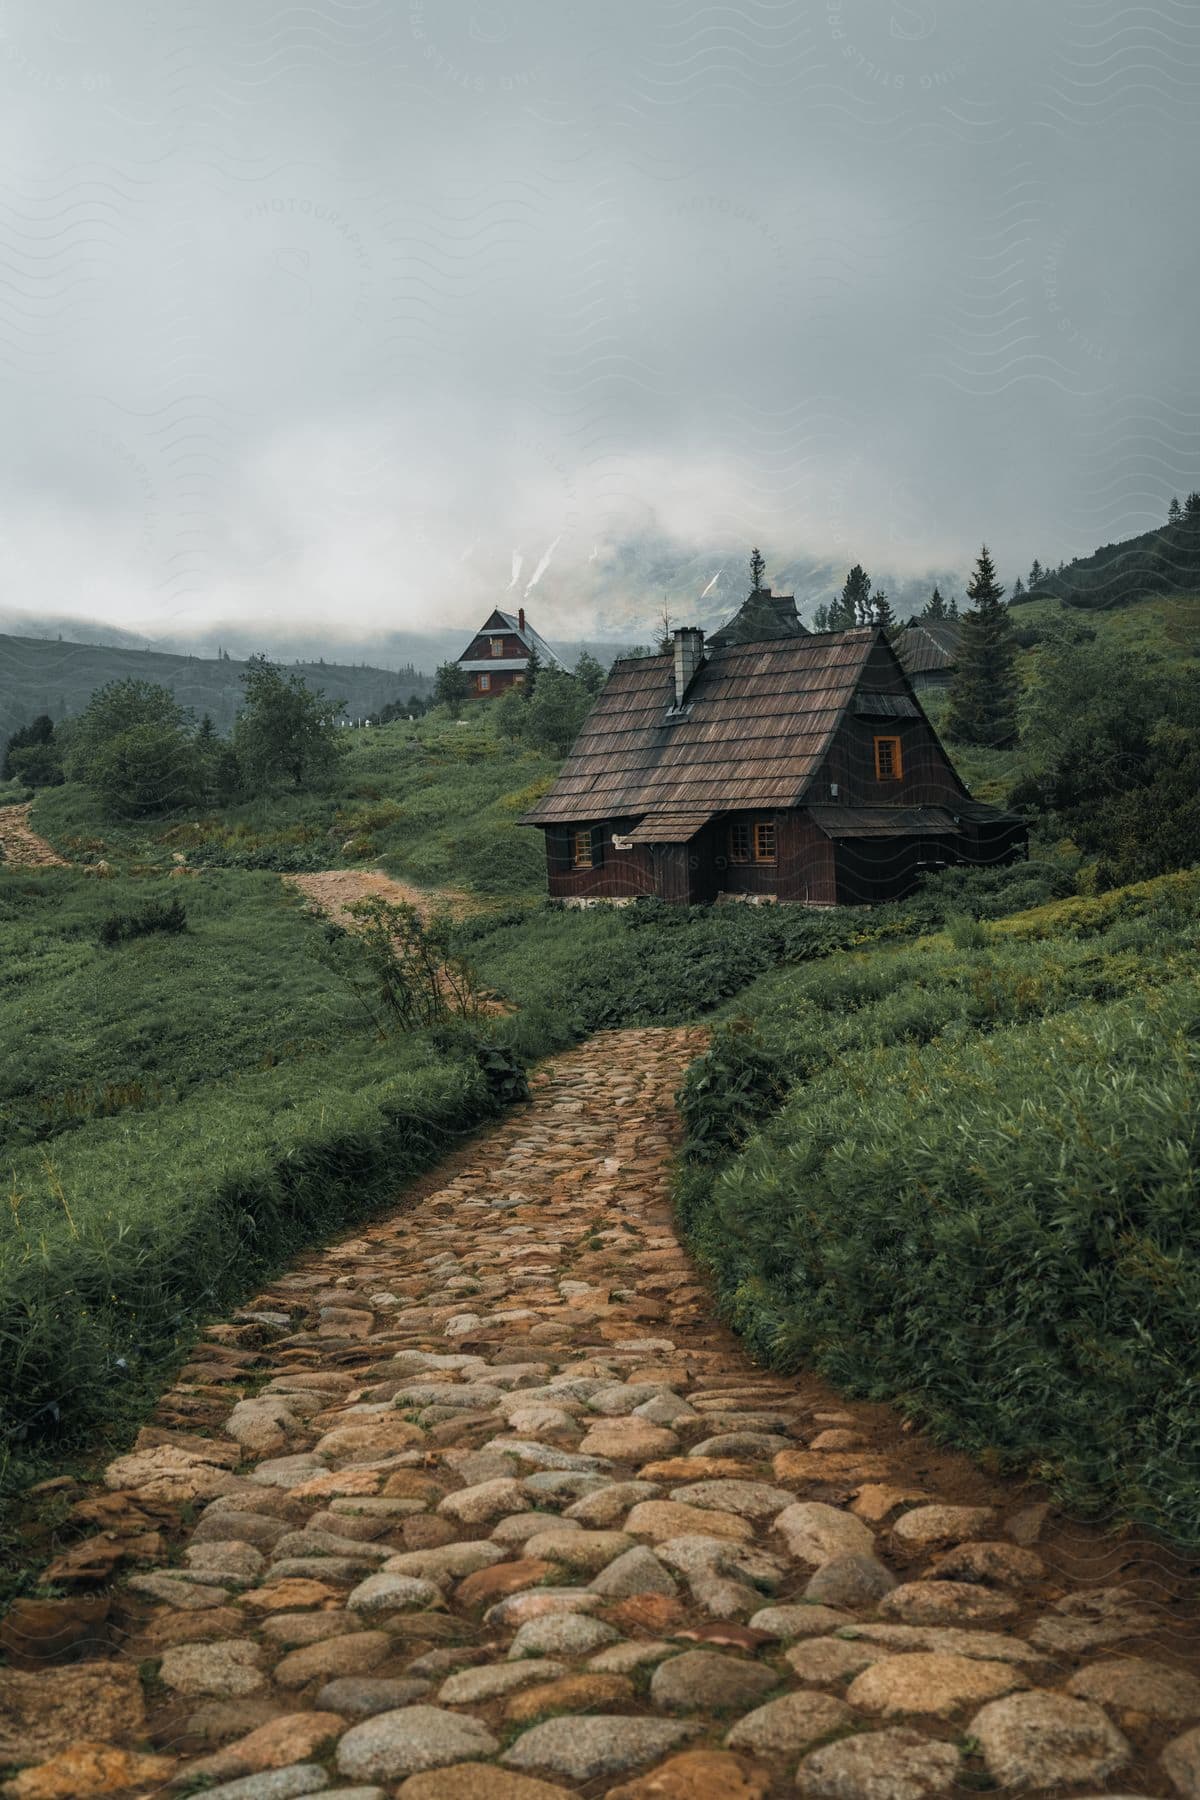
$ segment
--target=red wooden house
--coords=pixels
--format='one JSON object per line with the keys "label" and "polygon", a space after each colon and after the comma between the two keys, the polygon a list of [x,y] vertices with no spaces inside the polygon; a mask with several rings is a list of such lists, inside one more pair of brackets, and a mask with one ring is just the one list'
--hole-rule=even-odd
{"label": "red wooden house", "polygon": [[1028,852],[1023,821],[970,798],[916,699],[910,682],[882,630],[875,627],[727,645],[705,653],[704,633],[691,627],[674,632],[674,653],[618,662],[553,786],[521,820],[545,831],[550,894],[571,902],[653,896],[682,903],[708,903],[724,895],[822,906],[879,902],[909,894],[924,872],[954,863],[991,864]]}
{"label": "red wooden house", "polygon": [[525,612],[522,606],[514,616],[496,609],[489,617],[457,660],[470,679],[470,699],[494,699],[511,686],[523,684],[530,654],[535,649],[541,667],[565,668],[560,658],[527,622]]}

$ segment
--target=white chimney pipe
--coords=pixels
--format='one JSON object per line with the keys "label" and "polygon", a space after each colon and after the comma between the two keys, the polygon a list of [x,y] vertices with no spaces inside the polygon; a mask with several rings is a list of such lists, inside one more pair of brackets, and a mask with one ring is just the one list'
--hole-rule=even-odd
{"label": "white chimney pipe", "polygon": [[674,687],[676,708],[682,708],[688,690],[703,661],[704,631],[694,627],[677,628],[673,633],[674,647]]}

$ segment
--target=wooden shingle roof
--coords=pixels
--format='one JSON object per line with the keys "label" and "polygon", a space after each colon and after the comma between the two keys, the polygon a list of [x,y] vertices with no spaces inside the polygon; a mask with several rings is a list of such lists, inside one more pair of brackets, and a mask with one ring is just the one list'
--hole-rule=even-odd
{"label": "wooden shingle roof", "polygon": [[930,673],[955,667],[960,653],[962,634],[960,622],[951,620],[930,620],[917,618],[895,635],[893,647],[908,674]]}
{"label": "wooden shingle roof", "polygon": [[668,655],[619,661],[582,729],[571,754],[551,789],[520,821],[539,825],[651,815],[706,816],[725,811],[796,806],[816,773],[881,633],[876,627],[720,647],[705,659],[687,692],[685,709],[673,716],[673,658]]}

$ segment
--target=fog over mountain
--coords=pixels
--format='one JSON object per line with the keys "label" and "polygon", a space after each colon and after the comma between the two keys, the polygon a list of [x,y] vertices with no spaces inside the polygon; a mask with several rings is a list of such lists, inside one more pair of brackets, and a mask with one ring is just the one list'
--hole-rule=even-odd
{"label": "fog over mountain", "polygon": [[1008,584],[1035,556],[1055,562],[1158,524],[1172,494],[1200,486],[1200,376],[1192,347],[1198,236],[1190,227],[1200,123],[1200,10],[1176,0],[1147,9],[1117,0],[737,0],[614,0],[596,9],[538,0],[210,0],[201,8],[176,0],[8,0],[0,17],[0,607],[11,631],[70,618],[176,645],[413,655],[410,638],[451,647],[488,606],[525,604],[552,642],[638,638],[663,608],[712,624],[738,603],[749,546],[761,543],[775,589],[794,589],[806,615],[860,559],[901,609],[938,579],[958,587],[985,536]]}

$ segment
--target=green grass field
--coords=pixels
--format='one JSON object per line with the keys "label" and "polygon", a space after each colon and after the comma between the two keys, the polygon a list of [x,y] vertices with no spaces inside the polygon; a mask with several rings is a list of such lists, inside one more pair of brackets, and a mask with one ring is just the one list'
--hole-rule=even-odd
{"label": "green grass field", "polygon": [[[420,886],[467,892],[483,903],[455,924],[455,945],[516,1011],[487,1025],[495,1041],[528,1061],[604,1027],[723,1018],[717,1048],[688,1081],[689,1164],[680,1212],[732,1318],[762,1354],[785,1364],[803,1355],[847,1383],[895,1397],[953,1441],[1040,1466],[1073,1497],[1200,1535],[1180,1455],[1185,1385],[1200,1373],[1182,1335],[1196,1296],[1197,1229],[1177,1185],[1195,1175],[1196,1145],[1183,1128],[1194,1093],[1197,880],[1072,900],[1079,857],[1040,845],[1031,863],[995,873],[950,871],[911,901],[865,913],[746,907],[564,911],[544,903],[542,838],[515,821],[554,776],[554,760],[495,738],[488,714],[357,732],[329,791],[251,801],[218,814],[112,827],[73,783],[38,794],[33,823],[79,866],[35,873],[0,869],[0,1114],[5,1202],[0,1212],[1,1489],[124,1433],[202,1321],[234,1305],[281,1260],[396,1198],[406,1177],[495,1112],[472,1046],[459,1035],[380,1038],[318,953],[322,932],[279,871],[376,865]],[[1187,638],[1192,601],[1087,617],[1098,629]],[[973,792],[1000,800],[1024,766],[1021,751],[954,753]],[[180,899],[188,928],[103,942],[105,921]],[[1086,1456],[1069,1448],[1087,1420],[1072,1396],[1075,1381],[1103,1428]],[[1097,1189],[1097,1140],[1110,1175],[1107,1222],[1079,1198]],[[981,1377],[990,1333],[1027,1359]],[[1021,1337],[1021,1320],[1069,1319],[1051,1344]],[[1105,1247],[1097,1276],[1070,1258],[1088,1232]],[[1036,1275],[1019,1281],[1022,1232],[1036,1247]],[[940,1381],[967,1358],[968,1379]]]}

